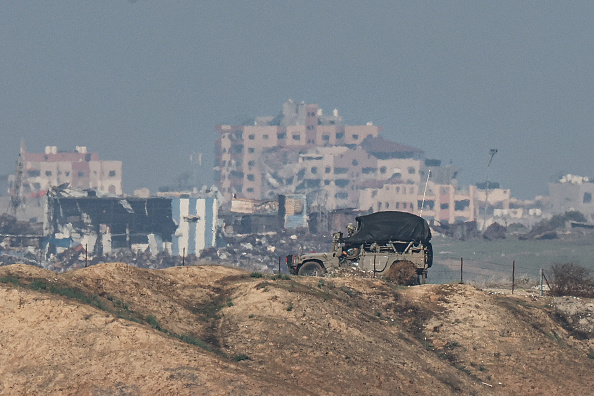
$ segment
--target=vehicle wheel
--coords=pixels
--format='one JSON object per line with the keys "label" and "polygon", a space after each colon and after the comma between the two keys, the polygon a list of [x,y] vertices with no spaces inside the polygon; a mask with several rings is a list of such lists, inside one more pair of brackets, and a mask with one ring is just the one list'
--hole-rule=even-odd
{"label": "vehicle wheel", "polygon": [[416,266],[410,261],[403,260],[405,261],[397,261],[393,262],[389,269],[384,273],[384,278],[400,285],[405,285],[409,286],[414,285],[418,285],[419,281]]}
{"label": "vehicle wheel", "polygon": [[300,268],[298,272],[299,275],[306,276],[321,276],[325,273],[321,265],[315,262],[305,262]]}

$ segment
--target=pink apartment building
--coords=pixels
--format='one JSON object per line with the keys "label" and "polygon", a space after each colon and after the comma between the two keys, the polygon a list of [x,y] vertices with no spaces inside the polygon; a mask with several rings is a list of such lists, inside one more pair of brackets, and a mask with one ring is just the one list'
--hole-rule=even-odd
{"label": "pink apartment building", "polygon": [[36,197],[42,195],[51,187],[67,183],[70,187],[84,189],[93,189],[107,194],[122,195],[122,161],[108,161],[100,160],[98,153],[88,152],[86,147],[78,146],[72,151],[59,151],[56,146],[46,146],[44,153],[34,153],[24,152],[23,159],[22,188],[24,197]]}

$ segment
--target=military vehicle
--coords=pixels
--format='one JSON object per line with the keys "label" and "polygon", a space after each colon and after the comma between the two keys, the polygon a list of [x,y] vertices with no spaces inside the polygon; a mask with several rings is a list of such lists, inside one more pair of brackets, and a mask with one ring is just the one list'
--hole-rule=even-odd
{"label": "military vehicle", "polygon": [[301,253],[287,256],[286,261],[290,274],[310,276],[322,276],[329,271],[343,267],[354,267],[373,274],[395,280],[399,279],[401,283],[411,284],[410,276],[414,276],[415,283],[424,282],[427,275],[427,270],[432,266],[433,256],[431,241],[431,233],[428,223],[422,218],[410,213],[394,211],[384,211],[356,217],[356,227],[347,227],[349,236],[343,237],[342,232],[336,232],[333,236],[332,251],[325,253]]}

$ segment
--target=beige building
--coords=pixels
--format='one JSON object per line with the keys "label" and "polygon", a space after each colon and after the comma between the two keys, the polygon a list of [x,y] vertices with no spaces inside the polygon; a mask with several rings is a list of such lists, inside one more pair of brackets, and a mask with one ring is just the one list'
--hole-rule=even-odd
{"label": "beige building", "polygon": [[390,179],[385,181],[375,180],[360,183],[361,190],[359,200],[359,207],[363,210],[367,210],[375,212],[385,210],[394,210],[412,213],[418,213],[418,184],[406,183],[399,179]]}
{"label": "beige building", "polygon": [[[428,219],[448,223],[479,220],[480,208],[485,208],[486,192],[473,185],[464,190],[458,188],[456,180],[458,168],[451,164],[442,166],[440,160],[425,160],[423,151],[417,148],[396,143],[380,136],[381,128],[372,124],[352,126],[343,124],[337,110],[326,117],[317,105],[289,101],[284,104],[282,113],[276,117],[257,117],[251,125],[218,125],[219,138],[217,142],[217,176],[219,189],[229,204],[233,198],[256,200],[274,200],[281,194],[305,194],[309,205],[330,210],[350,208],[365,211],[397,210],[419,214]],[[509,209],[509,190],[491,189],[488,193],[487,207],[488,217],[492,219],[495,209]]]}
{"label": "beige building", "polygon": [[[216,177],[220,191],[229,203],[232,196],[253,199],[268,199],[279,193],[291,193],[298,189],[300,180],[312,180],[311,174],[304,174],[314,168],[316,180],[342,180],[358,170],[343,172],[344,167],[352,166],[353,159],[358,160],[359,155],[346,152],[362,144],[365,139],[377,137],[381,129],[373,124],[355,126],[343,125],[337,110],[327,117],[316,104],[297,103],[290,100],[283,105],[282,113],[276,117],[257,117],[252,125],[219,125],[215,128],[219,134],[216,145]],[[333,152],[320,154],[331,156],[325,159],[311,159],[310,154],[317,158],[321,155],[310,150],[325,147],[342,147],[342,153],[335,156]],[[352,200],[344,197],[344,189],[340,182],[334,195],[341,205],[348,205]],[[307,164],[309,160],[320,163],[315,166]],[[314,188],[306,182],[303,186],[307,189]],[[324,178],[324,174],[337,176]]]}
{"label": "beige building", "polygon": [[122,161],[101,161],[97,153],[88,152],[86,147],[80,145],[73,151],[59,151],[56,146],[48,146],[43,153],[34,153],[24,152],[23,165],[22,188],[25,199],[37,197],[44,194],[50,187],[66,184],[73,188],[84,189],[94,189],[105,194],[122,195]]}
{"label": "beige building", "polygon": [[578,211],[582,213],[589,222],[594,222],[594,184],[586,177],[577,176],[569,174],[560,179],[558,182],[549,184],[549,190],[551,209],[552,213],[557,214],[561,214],[570,211]]}

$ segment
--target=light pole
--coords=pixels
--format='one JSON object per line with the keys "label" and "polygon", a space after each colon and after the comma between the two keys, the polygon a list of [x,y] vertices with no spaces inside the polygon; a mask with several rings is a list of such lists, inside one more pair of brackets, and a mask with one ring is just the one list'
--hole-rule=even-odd
{"label": "light pole", "polygon": [[489,154],[489,159],[487,165],[487,173],[485,187],[485,207],[484,212],[483,227],[483,231],[486,230],[487,207],[488,203],[489,181],[489,171],[490,165],[493,159],[493,157],[498,151],[498,149],[490,149]]}

